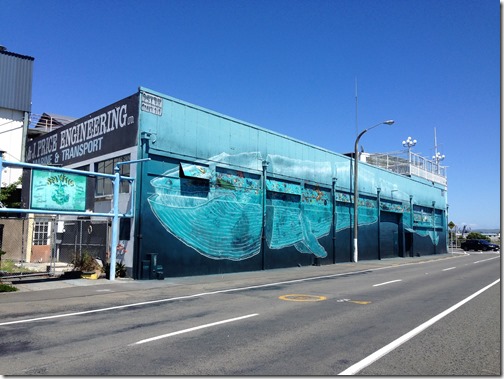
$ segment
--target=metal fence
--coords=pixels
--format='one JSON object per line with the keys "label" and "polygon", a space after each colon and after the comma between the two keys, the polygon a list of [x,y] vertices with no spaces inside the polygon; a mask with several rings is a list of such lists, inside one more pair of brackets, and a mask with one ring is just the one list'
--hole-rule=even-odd
{"label": "metal fence", "polygon": [[109,222],[105,220],[96,221],[77,219],[73,220],[64,220],[62,225],[57,225],[61,232],[56,232],[56,236],[55,240],[56,244],[56,253],[55,260],[58,262],[66,262],[70,263],[74,258],[80,258],[85,252],[94,257],[99,257],[105,262],[107,259],[108,248],[110,239]]}
{"label": "metal fence", "polygon": [[31,215],[25,218],[0,218],[0,248],[7,253],[1,258],[18,262],[38,262],[42,263],[59,262],[72,263],[73,259],[80,258],[84,253],[101,258],[104,262],[107,260],[111,237],[111,231],[110,220],[95,220],[79,218],[72,218],[59,216],[37,216]]}

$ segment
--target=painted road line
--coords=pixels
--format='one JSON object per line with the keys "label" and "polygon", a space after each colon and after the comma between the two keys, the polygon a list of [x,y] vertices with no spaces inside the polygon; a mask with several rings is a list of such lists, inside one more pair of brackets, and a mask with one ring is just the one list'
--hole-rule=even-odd
{"label": "painted road line", "polygon": [[354,300],[348,299],[340,299],[335,301],[339,303],[346,302],[348,302],[356,304],[365,305],[372,303],[369,301]]}
{"label": "painted road line", "polygon": [[499,278],[492,283],[483,288],[451,307],[400,337],[372,354],[343,371],[339,375],[354,375],[403,344],[432,325],[471,300],[496,284],[500,282]]}
{"label": "painted road line", "polygon": [[487,261],[500,258],[500,256],[496,256],[498,257],[493,257],[482,260],[477,261],[473,262],[474,264]]}
{"label": "painted road line", "polygon": [[230,319],[220,321],[186,329],[158,336],[142,340],[129,345],[127,346],[133,346],[142,344],[173,336],[198,330],[214,326],[223,324],[237,321],[256,316],[259,314],[251,314],[247,315]]}
{"label": "painted road line", "polygon": [[[389,269],[395,269],[411,265],[423,264],[426,262],[412,262],[399,265],[394,265],[381,267],[377,267],[370,269],[351,271],[334,274],[322,275],[306,278],[288,280],[277,282],[256,285],[250,286],[233,288],[200,293],[170,298],[126,304],[122,305],[103,308],[99,308],[91,310],[52,315],[6,322],[0,322],[0,326],[2,326],[47,320],[78,316],[95,313],[111,311],[133,307],[137,307],[141,306],[194,298],[218,294],[236,292],[282,285],[300,283],[315,280],[326,279],[371,272]],[[434,261],[437,262],[453,258],[452,256]]]}
{"label": "painted road line", "polygon": [[392,280],[394,281],[383,282],[385,283],[374,284],[373,287],[381,286],[384,285],[396,282],[400,282],[403,280]]}
{"label": "painted road line", "polygon": [[288,294],[290,295],[285,295],[279,296],[279,299],[289,301],[305,302],[309,302],[322,301],[327,300],[327,297],[323,296],[308,295],[296,294]]}
{"label": "painted road line", "polygon": [[[237,292],[261,288],[274,287],[280,285],[284,285],[298,283],[315,280],[326,279],[355,274],[364,273],[390,268],[397,268],[401,266],[387,266],[378,268],[346,272],[342,273],[318,276],[306,278],[289,280],[263,284],[219,290],[209,292],[205,292],[169,298],[140,302],[121,305],[103,308],[99,308],[90,310],[52,315],[6,322],[0,322],[0,326],[26,323],[78,316],[95,313],[111,311],[133,307],[138,307],[142,306],[195,298],[219,294]],[[413,263],[403,264],[402,266],[413,264]]]}
{"label": "painted road line", "polygon": [[447,271],[457,268],[455,267],[452,267],[444,269],[441,271]]}

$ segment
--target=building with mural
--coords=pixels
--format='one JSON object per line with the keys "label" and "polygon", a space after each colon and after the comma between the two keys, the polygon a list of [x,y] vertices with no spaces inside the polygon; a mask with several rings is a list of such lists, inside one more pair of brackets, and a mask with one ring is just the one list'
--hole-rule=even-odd
{"label": "building with mural", "polygon": [[[120,246],[125,250],[124,261],[131,276],[137,279],[152,278],[153,259],[159,275],[166,277],[211,274],[347,262],[351,261],[353,245],[353,158],[326,150],[145,88],[139,88],[137,93],[50,132],[27,143],[26,162],[56,165],[88,171],[113,174],[117,163],[149,158],[147,162],[121,165],[121,175],[136,178],[133,186],[124,181],[118,191],[121,213],[134,208],[134,218],[121,220]],[[359,164],[359,260],[447,253],[447,182],[410,171],[400,173],[371,163],[371,156]],[[97,177],[90,186],[93,196],[87,200],[85,208],[95,212],[111,211],[113,186],[109,179]]]}

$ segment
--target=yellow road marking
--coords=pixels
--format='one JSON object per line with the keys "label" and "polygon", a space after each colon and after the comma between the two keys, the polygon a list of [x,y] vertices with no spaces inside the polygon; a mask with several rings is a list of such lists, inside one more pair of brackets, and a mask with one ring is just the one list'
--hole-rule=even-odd
{"label": "yellow road marking", "polygon": [[279,296],[279,299],[288,301],[309,302],[322,301],[328,299],[324,296],[305,295],[301,294],[291,294],[287,295]]}
{"label": "yellow road marking", "polygon": [[356,301],[350,300],[348,301],[356,304],[366,305],[372,303],[369,301]]}
{"label": "yellow road marking", "polygon": [[339,302],[349,302],[362,305],[366,305],[372,303],[369,301],[361,301],[346,299],[340,299],[336,301]]}

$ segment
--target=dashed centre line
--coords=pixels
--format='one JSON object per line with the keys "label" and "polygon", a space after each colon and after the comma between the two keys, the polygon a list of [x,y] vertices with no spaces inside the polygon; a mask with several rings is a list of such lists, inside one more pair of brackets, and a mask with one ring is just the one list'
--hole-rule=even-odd
{"label": "dashed centre line", "polygon": [[441,271],[447,271],[457,268],[455,267],[452,267],[444,269]]}
{"label": "dashed centre line", "polygon": [[478,263],[487,261],[495,259],[500,258],[500,255],[496,257],[493,257],[486,259],[473,262],[473,264],[477,264]]}
{"label": "dashed centre line", "polygon": [[382,283],[376,284],[373,285],[373,287],[381,286],[384,285],[393,283],[397,282],[401,282],[403,280],[397,279],[399,280],[395,280]]}
{"label": "dashed centre line", "polygon": [[211,323],[190,328],[166,334],[153,337],[138,341],[129,345],[130,346],[138,345],[169,337],[202,329],[214,326],[223,324],[237,321],[256,316],[259,315],[256,313],[230,319],[220,321]]}

